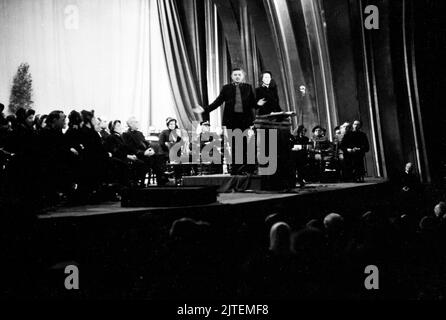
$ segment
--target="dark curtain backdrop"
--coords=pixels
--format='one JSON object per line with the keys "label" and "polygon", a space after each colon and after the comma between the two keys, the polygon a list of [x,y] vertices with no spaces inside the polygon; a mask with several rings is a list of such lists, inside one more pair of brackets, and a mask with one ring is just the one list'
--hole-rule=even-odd
{"label": "dark curtain backdrop", "polygon": [[[184,24],[181,20],[176,0],[157,0],[158,6],[161,30],[168,73],[174,98],[175,110],[179,116],[178,120],[182,128],[191,129],[193,120],[198,121],[201,119],[193,113],[192,108],[197,105],[203,105],[204,100],[203,89],[199,80],[201,75],[196,61],[200,59],[199,46],[189,46],[189,49],[194,48],[198,51],[196,59],[190,58],[186,44],[186,40],[185,33],[183,29]],[[196,75],[198,70],[200,75]]]}

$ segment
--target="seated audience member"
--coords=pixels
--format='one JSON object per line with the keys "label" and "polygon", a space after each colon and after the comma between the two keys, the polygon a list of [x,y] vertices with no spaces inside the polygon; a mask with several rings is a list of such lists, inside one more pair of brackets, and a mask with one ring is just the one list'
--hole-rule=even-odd
{"label": "seated audience member", "polygon": [[68,160],[70,153],[70,149],[66,142],[63,131],[66,126],[66,115],[60,110],[50,112],[46,120],[46,127],[40,131],[38,141],[38,157],[39,173],[41,174],[42,190],[50,203],[56,201],[60,200],[58,193],[66,193],[71,183],[68,178]]}
{"label": "seated audience member", "polygon": [[99,133],[102,139],[105,140],[110,134],[110,132],[108,128],[108,122],[103,118],[99,118],[98,116],[97,120],[98,120],[99,129]]}
{"label": "seated audience member", "polygon": [[68,128],[65,133],[65,137],[70,148],[73,148],[72,153],[78,155],[83,152],[84,147],[82,143],[83,137],[81,129],[82,123],[82,117],[80,113],[74,110],[68,115]]}
{"label": "seated audience member", "polygon": [[367,137],[365,133],[361,131],[362,123],[360,120],[355,120],[352,127],[352,131],[346,132],[342,139],[341,145],[340,146],[343,151],[344,160],[350,167],[353,181],[360,182],[364,180],[365,171],[364,162],[365,153],[369,152],[369,143]]}
{"label": "seated audience member", "polygon": [[132,153],[125,143],[122,137],[122,126],[120,120],[116,120],[109,123],[109,129],[110,135],[105,138],[104,145],[107,152],[111,153],[112,157],[112,165],[113,171],[117,177],[118,181],[125,186],[132,186],[137,185],[138,179],[145,175],[146,170],[144,162],[138,159],[136,155]]}
{"label": "seated audience member", "polygon": [[329,238],[332,237],[338,237],[342,235],[344,231],[344,218],[340,215],[336,213],[331,213],[324,217],[323,223],[327,234]]}
{"label": "seated audience member", "polygon": [[339,146],[342,138],[341,128],[340,126],[336,126],[334,130],[334,134],[332,143],[333,145],[336,158],[338,157],[339,150]]}
{"label": "seated audience member", "polygon": [[[360,223],[358,230],[358,234],[356,235],[356,239],[361,243],[362,247],[370,251],[369,252],[370,256],[374,255],[375,256],[384,254],[388,246],[386,244],[387,240],[387,236],[385,219],[382,219],[376,212],[368,211],[361,216]],[[375,252],[371,252],[372,249]]]}
{"label": "seated audience member", "polygon": [[[305,183],[305,169],[308,164],[308,150],[307,148],[310,143],[310,139],[306,135],[307,129],[303,125],[299,125],[293,133],[291,139],[294,146],[292,154],[296,169],[297,182],[299,183],[300,187],[304,187]],[[297,150],[294,148],[296,146]]]}
{"label": "seated audience member", "polygon": [[2,150],[4,154],[13,154],[7,149],[14,148],[14,146],[11,146],[17,126],[17,119],[15,114],[11,114],[13,115],[8,115],[5,119],[4,125],[0,128],[0,150]]}
{"label": "seated audience member", "polygon": [[311,228],[316,229],[321,231],[324,230],[324,226],[321,220],[317,219],[312,219],[306,223],[306,228]]}
{"label": "seated audience member", "polygon": [[438,220],[431,216],[425,216],[420,220],[419,225],[419,231],[423,233],[432,233],[436,231],[438,227]]}
{"label": "seated audience member", "polygon": [[332,152],[333,150],[332,145],[328,138],[325,135],[326,130],[320,126],[317,126],[312,129],[313,136],[310,142],[312,144],[311,159],[311,170],[316,179],[320,180],[325,169],[325,166],[328,161],[332,160],[333,157]]}
{"label": "seated audience member", "polygon": [[271,227],[270,234],[270,243],[269,250],[273,253],[279,255],[286,255],[290,254],[290,233],[291,233],[289,225],[283,222],[277,222]]}
{"label": "seated audience member", "polygon": [[[210,134],[210,125],[209,121],[203,121],[200,123],[201,129],[201,131],[199,136],[200,150],[200,151],[203,150],[204,147],[211,142],[212,142],[214,137]],[[211,149],[210,156],[212,156],[212,150]]]}
{"label": "seated audience member", "polygon": [[169,231],[168,251],[162,273],[166,277],[166,281],[158,290],[159,295],[163,298],[178,298],[176,299],[214,297],[219,294],[218,287],[212,279],[218,282],[220,278],[213,276],[217,274],[213,256],[214,247],[212,241],[211,225],[203,221],[198,221],[188,218],[182,218],[174,221]]}
{"label": "seated audience member", "polygon": [[270,231],[272,226],[276,223],[279,222],[284,221],[279,213],[273,213],[266,216],[264,221],[267,227],[267,230]]}
{"label": "seated audience member", "polygon": [[35,117],[35,125],[34,125],[37,132],[38,134],[46,125],[46,120],[47,116],[48,115],[44,114]]}
{"label": "seated audience member", "polygon": [[333,255],[338,257],[343,255],[346,245],[346,239],[344,218],[340,215],[336,213],[330,213],[324,218],[323,223],[325,228],[325,232],[327,236],[329,247]]}
{"label": "seated audience member", "polygon": [[317,126],[313,128],[312,133],[313,131],[313,136],[311,140],[315,152],[320,153],[327,152],[331,150],[332,146],[329,140],[325,135],[325,129],[320,126]]}
{"label": "seated audience member", "polygon": [[16,126],[12,133],[10,141],[8,143],[7,150],[11,152],[19,155],[23,154],[27,151],[34,146],[35,142],[34,117],[35,111],[31,109],[27,109],[19,108],[16,113],[17,119]]}
{"label": "seated audience member", "polygon": [[4,173],[11,192],[15,189],[19,194],[25,193],[34,192],[33,187],[35,187],[32,182],[28,183],[28,179],[33,179],[33,173],[35,165],[35,159],[37,136],[33,126],[35,111],[31,109],[25,110],[27,109],[20,108],[17,112],[17,122],[15,126],[15,129],[6,134],[5,141],[1,154],[1,161],[2,166],[8,164],[8,165]]}
{"label": "seated audience member", "polygon": [[439,203],[435,205],[434,210],[434,216],[438,223],[440,240],[445,248],[446,246],[446,203],[442,201],[439,202]]}
{"label": "seated audience member", "polygon": [[243,294],[248,297],[277,299],[284,298],[292,294],[296,270],[294,270],[294,260],[291,251],[290,239],[291,233],[291,228],[287,223],[279,221],[273,224],[269,231],[269,246],[266,251],[266,248],[251,256],[245,264],[244,269],[245,274],[243,277]]}
{"label": "seated audience member", "polygon": [[94,116],[94,112],[83,110],[82,112],[81,110],[82,120],[81,130],[83,150],[82,173],[82,186],[87,195],[94,197],[99,190],[102,184],[106,181],[110,156],[105,149],[103,145],[102,140],[98,131],[99,127],[97,118]]}
{"label": "seated audience member", "polygon": [[420,212],[419,211],[423,196],[422,186],[418,176],[414,171],[414,167],[412,163],[408,162],[405,166],[404,170],[401,174],[398,181],[397,185],[398,191],[397,193],[398,197],[398,203],[404,213],[419,216]]}
{"label": "seated audience member", "polygon": [[420,186],[421,188],[420,181],[418,176],[414,171],[414,167],[412,163],[408,162],[405,166],[404,171],[401,175],[400,177],[400,181],[399,185],[401,189],[401,191],[409,193],[412,195],[420,191]]}
{"label": "seated audience member", "polygon": [[16,129],[17,122],[17,118],[15,114],[11,114],[6,117],[6,121],[8,126],[8,131],[10,131],[10,132]]}
{"label": "seated audience member", "polygon": [[139,124],[135,117],[131,117],[127,122],[128,130],[122,134],[123,139],[132,154],[134,154],[147,165],[147,169],[151,168],[156,176],[158,186],[159,185],[165,185],[168,181],[168,180],[164,173],[164,155],[156,155],[154,150],[149,143],[145,138],[142,132],[138,130],[139,128]]}
{"label": "seated audience member", "polygon": [[71,180],[73,184],[73,191],[77,188],[77,184],[81,183],[79,179],[83,173],[82,171],[82,167],[84,159],[84,137],[83,133],[81,129],[82,123],[82,117],[80,113],[74,110],[72,110],[68,116],[68,128],[65,133],[65,137],[66,143],[69,148],[70,152],[68,158],[70,170]]}
{"label": "seated audience member", "polygon": [[440,261],[444,260],[444,236],[441,224],[435,217],[429,216],[425,216],[419,220],[415,249],[414,247],[414,253],[418,259],[418,263],[423,266],[430,265],[430,266],[437,265]]}
{"label": "seated audience member", "polygon": [[[167,129],[163,130],[159,135],[159,139],[161,154],[165,157],[166,161],[171,160],[169,154],[172,147],[173,147],[182,141],[181,133],[177,124],[177,120],[170,117],[166,119],[166,123]],[[179,149],[176,156],[179,157],[181,156],[181,149]]]}
{"label": "seated audience member", "polygon": [[434,213],[435,217],[439,220],[444,220],[446,217],[446,203],[442,201],[439,202],[439,203],[435,205],[434,209]]}
{"label": "seated audience member", "polygon": [[[205,171],[209,169],[211,173],[215,174],[224,172],[222,171],[223,155],[221,147],[220,149],[221,143],[220,138],[215,132],[211,132],[211,127],[209,121],[202,121],[200,124],[201,129],[200,133],[197,137],[198,141],[193,141],[193,143],[200,146],[200,159],[201,163],[208,164],[209,162],[213,162],[207,168],[202,166],[201,169]],[[219,164],[218,161],[210,161],[209,159],[214,157],[221,159]],[[213,142],[214,146],[210,151],[209,148],[203,149],[207,146]],[[216,139],[215,143],[214,139]]]}
{"label": "seated audience member", "polygon": [[325,238],[323,232],[315,228],[305,228],[293,233],[291,237],[291,245],[293,254],[296,260],[293,272],[295,273],[292,293],[294,298],[319,298],[327,297],[330,291],[329,279],[330,281],[329,264],[330,262]]}
{"label": "seated audience member", "polygon": [[[166,163],[178,163],[178,159],[182,156],[183,147],[178,148],[178,144],[185,143],[182,139],[181,132],[177,124],[177,120],[173,118],[169,117],[166,120],[166,124],[167,128],[161,132],[159,137],[159,141],[161,152],[160,154],[163,160],[163,164]],[[182,175],[182,169],[180,165],[174,165],[174,171],[176,183],[179,183]],[[171,155],[171,149],[176,146],[177,150],[176,154],[172,153]]]}

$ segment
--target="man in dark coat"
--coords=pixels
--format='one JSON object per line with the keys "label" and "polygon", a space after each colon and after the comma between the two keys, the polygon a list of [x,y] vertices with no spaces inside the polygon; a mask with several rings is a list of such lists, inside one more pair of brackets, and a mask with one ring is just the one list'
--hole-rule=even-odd
{"label": "man in dark coat", "polygon": [[399,203],[399,207],[402,212],[406,214],[415,215],[420,213],[416,211],[418,211],[423,201],[423,190],[421,182],[419,176],[415,172],[413,164],[409,162],[405,164],[404,171],[399,176],[397,182],[397,192]]}
{"label": "man in dark coat", "polygon": [[70,173],[69,163],[70,149],[62,130],[66,127],[66,115],[61,111],[52,111],[48,116],[46,121],[47,125],[40,133],[38,139],[38,147],[37,156],[38,162],[36,166],[40,175],[39,180],[42,184],[42,191],[47,198],[51,201],[55,200],[55,193],[66,192],[69,190],[71,182],[69,179]]}
{"label": "man in dark coat", "polygon": [[[232,70],[231,77],[233,82],[224,86],[215,101],[209,105],[204,107],[198,106],[193,111],[197,113],[210,112],[218,108],[224,103],[223,121],[222,122],[223,126],[229,129],[239,129],[244,131],[252,125],[255,118],[255,113],[256,103],[254,93],[251,85],[244,83],[243,84],[244,74],[243,70],[237,68]],[[244,156],[243,154],[244,164],[236,164],[232,160],[231,174],[236,174],[245,173],[248,168],[245,164],[246,152],[246,144],[243,148]],[[231,142],[229,142],[232,146],[232,157],[235,158],[235,149]]]}
{"label": "man in dark coat", "polygon": [[207,106],[203,107],[198,106],[194,111],[198,113],[206,112],[210,112],[216,109],[225,103],[222,125],[229,129],[240,129],[243,131],[251,126],[254,120],[256,104],[252,86],[242,82],[244,78],[244,74],[243,70],[236,68],[238,69],[233,69],[231,76],[233,82],[224,86],[223,87],[219,95],[214,102]]}
{"label": "man in dark coat", "polygon": [[158,185],[165,185],[168,181],[168,180],[164,173],[163,169],[165,166],[164,162],[164,157],[161,155],[156,155],[154,150],[150,144],[145,138],[142,132],[138,130],[139,124],[137,120],[133,117],[126,122],[129,128],[126,132],[125,131],[122,135],[124,142],[130,151],[130,153],[136,155],[138,159],[143,160],[147,166],[148,170],[150,167],[156,175]]}
{"label": "man in dark coat", "polygon": [[111,169],[116,180],[118,182],[123,186],[136,186],[138,182],[138,179],[144,178],[147,171],[144,161],[138,159],[136,155],[132,154],[130,148],[126,145],[122,136],[122,128],[120,119],[109,123],[109,129],[110,135],[107,136],[104,141],[104,148],[112,155],[111,160]]}
{"label": "man in dark coat", "polygon": [[353,124],[353,130],[345,134],[340,144],[340,148],[342,149],[346,163],[351,167],[354,181],[358,182],[363,180],[365,173],[364,163],[364,159],[365,153],[369,151],[369,143],[366,134],[361,131],[362,123],[360,120],[355,120]]}

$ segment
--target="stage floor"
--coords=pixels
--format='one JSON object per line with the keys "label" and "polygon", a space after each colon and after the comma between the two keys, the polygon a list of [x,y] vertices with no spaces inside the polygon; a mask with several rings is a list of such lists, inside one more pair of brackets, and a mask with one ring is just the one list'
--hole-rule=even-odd
{"label": "stage floor", "polygon": [[204,209],[211,209],[217,207],[226,206],[247,205],[255,203],[257,205],[273,202],[275,203],[295,201],[301,198],[306,198],[313,195],[320,195],[322,198],[324,194],[339,191],[345,191],[354,193],[359,191],[363,192],[367,192],[368,188],[386,184],[388,180],[377,178],[368,178],[362,183],[330,183],[308,184],[303,189],[297,188],[288,193],[269,191],[251,191],[227,193],[221,193],[218,195],[217,202],[212,204],[186,207],[152,207],[130,208],[122,208],[120,202],[108,202],[95,205],[91,205],[72,207],[62,207],[51,210],[38,216],[39,220],[73,218],[109,216],[122,215],[155,214],[164,214],[167,212],[177,212],[193,210],[197,208]]}

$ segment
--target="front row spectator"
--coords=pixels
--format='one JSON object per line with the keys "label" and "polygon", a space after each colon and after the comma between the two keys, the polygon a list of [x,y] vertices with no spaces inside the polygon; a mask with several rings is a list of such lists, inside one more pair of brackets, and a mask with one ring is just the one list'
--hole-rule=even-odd
{"label": "front row spectator", "polygon": [[122,136],[122,128],[121,121],[117,120],[109,123],[109,130],[110,134],[105,138],[104,143],[105,148],[112,156],[111,160],[112,162],[112,171],[116,177],[117,181],[124,186],[135,186],[139,183],[143,183],[146,172],[145,163],[132,153],[129,147],[125,143]]}
{"label": "front row spectator", "polygon": [[38,163],[37,164],[40,170],[42,185],[42,190],[47,198],[48,202],[53,204],[59,200],[60,193],[67,192],[69,188],[69,182],[68,178],[70,170],[68,166],[68,158],[70,154],[70,150],[67,146],[63,131],[66,126],[66,115],[60,110],[50,112],[46,120],[46,127],[41,132],[39,138],[37,154]]}
{"label": "front row spectator", "polygon": [[160,186],[164,185],[168,182],[168,178],[165,175],[164,171],[165,165],[163,156],[156,155],[154,150],[149,142],[145,138],[143,134],[139,129],[139,124],[135,117],[131,117],[127,122],[128,130],[122,134],[123,139],[130,151],[130,153],[136,155],[138,159],[143,161],[146,165],[148,169],[149,167],[155,173],[158,185]]}

